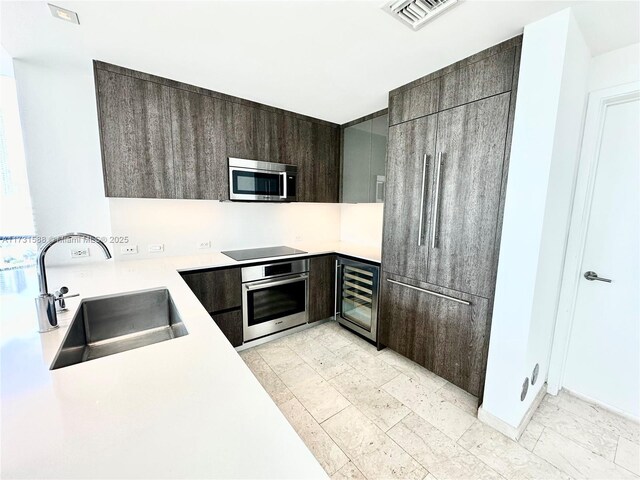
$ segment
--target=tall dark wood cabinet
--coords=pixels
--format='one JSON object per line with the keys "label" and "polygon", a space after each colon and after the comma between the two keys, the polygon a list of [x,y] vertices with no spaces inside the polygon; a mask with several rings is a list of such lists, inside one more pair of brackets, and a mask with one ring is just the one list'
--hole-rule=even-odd
{"label": "tall dark wood cabinet", "polygon": [[391,126],[389,131],[386,199],[384,211],[380,321],[380,342],[413,360],[474,395],[481,397],[483,390],[500,236],[511,129],[516,90],[521,37],[517,37],[391,92],[389,113]]}

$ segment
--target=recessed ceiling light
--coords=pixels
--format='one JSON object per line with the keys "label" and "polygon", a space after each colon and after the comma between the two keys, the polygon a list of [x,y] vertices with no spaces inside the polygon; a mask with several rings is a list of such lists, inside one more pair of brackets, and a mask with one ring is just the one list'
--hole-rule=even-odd
{"label": "recessed ceiling light", "polygon": [[79,24],[79,18],[76,12],[71,11],[51,4],[48,4],[49,7],[53,16],[59,19],[67,21],[75,24]]}

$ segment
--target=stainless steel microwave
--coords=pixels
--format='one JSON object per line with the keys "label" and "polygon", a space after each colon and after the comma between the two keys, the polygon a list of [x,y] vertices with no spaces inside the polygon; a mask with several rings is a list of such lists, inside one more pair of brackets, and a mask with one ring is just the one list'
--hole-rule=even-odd
{"label": "stainless steel microwave", "polygon": [[286,202],[296,201],[297,166],[293,165],[234,158],[229,157],[229,199],[239,201]]}

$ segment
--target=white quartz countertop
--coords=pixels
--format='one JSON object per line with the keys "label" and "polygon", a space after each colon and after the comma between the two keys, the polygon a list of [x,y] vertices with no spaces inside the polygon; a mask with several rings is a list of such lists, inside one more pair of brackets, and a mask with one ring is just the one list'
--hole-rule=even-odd
{"label": "white quartz countertop", "polygon": [[[48,268],[49,285],[65,285],[82,296],[67,301],[68,311],[58,316],[61,329],[38,335],[32,291],[3,303],[0,325],[1,355],[1,477],[7,478],[326,478],[324,471],[179,275],[178,271],[242,264],[220,253],[130,261],[107,261],[77,266]],[[80,301],[84,298],[158,287],[168,288],[189,334],[172,340],[51,371],[49,367],[61,343]],[[333,252],[379,262],[380,249],[340,243],[289,245],[314,255]]]}

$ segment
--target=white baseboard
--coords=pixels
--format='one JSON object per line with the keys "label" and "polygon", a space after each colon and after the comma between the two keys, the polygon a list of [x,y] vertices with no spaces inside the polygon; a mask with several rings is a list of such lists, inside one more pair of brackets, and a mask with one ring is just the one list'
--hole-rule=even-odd
{"label": "white baseboard", "polygon": [[583,401],[594,405],[602,409],[615,414],[623,417],[635,422],[640,423],[640,418],[637,417],[629,413],[616,408],[612,406],[590,397],[573,391],[564,387],[561,390],[572,396],[573,396]]}
{"label": "white baseboard", "polygon": [[516,441],[519,439],[529,423],[531,419],[547,392],[546,382],[539,391],[534,400],[529,407],[517,428],[509,424],[483,409],[482,405],[478,410],[478,419],[482,422],[498,431],[504,435]]}

